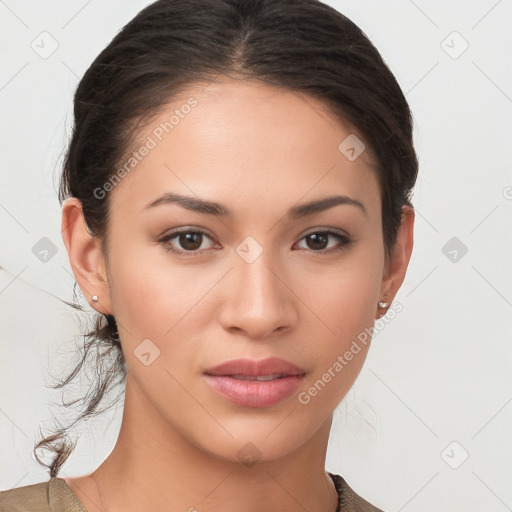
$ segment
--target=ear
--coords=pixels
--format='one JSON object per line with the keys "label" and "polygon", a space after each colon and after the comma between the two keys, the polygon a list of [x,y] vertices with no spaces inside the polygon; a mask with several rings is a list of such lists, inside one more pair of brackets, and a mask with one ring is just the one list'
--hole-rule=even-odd
{"label": "ear", "polygon": [[[413,233],[415,213],[412,207],[406,205],[402,207],[401,224],[398,230],[396,242],[391,254],[390,259],[385,267],[384,274],[381,286],[381,300],[390,304],[401,286],[405,277],[412,251],[413,245]],[[387,309],[379,308],[379,312],[378,317],[382,316]]]}
{"label": "ear", "polygon": [[[61,226],[63,240],[67,250],[71,266],[75,277],[86,299],[95,310],[103,314],[113,314],[109,287],[105,263],[100,240],[90,233],[83,215],[82,204],[77,198],[71,197],[64,202],[62,213],[62,222]],[[98,296],[98,301],[91,300],[94,295]]]}

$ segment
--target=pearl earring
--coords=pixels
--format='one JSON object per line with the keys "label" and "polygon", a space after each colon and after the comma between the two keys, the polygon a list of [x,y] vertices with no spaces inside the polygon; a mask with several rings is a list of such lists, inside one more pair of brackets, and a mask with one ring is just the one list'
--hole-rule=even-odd
{"label": "pearl earring", "polygon": [[379,300],[378,305],[380,308],[384,308],[388,306],[389,304],[389,303],[381,301],[380,302]]}
{"label": "pearl earring", "polygon": [[97,302],[98,300],[98,299],[97,295],[94,295],[91,297],[92,301]]}

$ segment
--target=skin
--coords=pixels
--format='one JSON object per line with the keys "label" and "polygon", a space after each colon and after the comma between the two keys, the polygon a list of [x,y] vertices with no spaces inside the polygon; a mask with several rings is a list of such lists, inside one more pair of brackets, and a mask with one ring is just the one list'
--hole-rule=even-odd
{"label": "skin", "polygon": [[[109,248],[105,259],[100,242],[87,231],[79,200],[68,198],[63,207],[63,237],[76,279],[94,309],[116,316],[128,370],[122,426],[116,445],[106,460],[90,475],[65,479],[89,512],[104,511],[204,510],[213,511],[335,511],[337,496],[331,481],[325,472],[325,458],[333,411],[353,384],[363,364],[369,345],[361,345],[362,350],[307,404],[300,403],[296,396],[318,380],[365,328],[370,328],[383,312],[376,304],[385,297],[390,304],[404,280],[413,245],[414,210],[406,206],[390,262],[385,262],[379,189],[370,146],[353,162],[338,150],[338,144],[355,131],[331,115],[323,103],[309,96],[250,81],[228,80],[190,88],[158,113],[140,132],[137,146],[192,95],[198,103],[110,193]],[[241,357],[259,359],[275,355],[306,369],[306,380],[296,394],[271,407],[257,408],[238,406],[213,392],[202,373],[216,364]],[[170,204],[143,209],[165,192],[175,192],[222,203],[233,212],[232,218],[201,214]],[[367,212],[346,203],[301,219],[288,219],[285,214],[292,206],[335,194],[350,196],[363,204]],[[162,244],[158,240],[174,228],[204,228],[210,235],[198,240],[197,256],[178,255],[165,249],[188,250],[179,236]],[[339,240],[331,236],[322,246],[305,236],[332,228],[349,235],[353,242],[338,252]],[[145,338],[158,347],[161,355],[146,367],[133,352]],[[249,264],[235,250],[250,235],[263,248],[260,256]],[[261,458],[253,465],[242,464],[236,453],[248,442],[256,447]]]}

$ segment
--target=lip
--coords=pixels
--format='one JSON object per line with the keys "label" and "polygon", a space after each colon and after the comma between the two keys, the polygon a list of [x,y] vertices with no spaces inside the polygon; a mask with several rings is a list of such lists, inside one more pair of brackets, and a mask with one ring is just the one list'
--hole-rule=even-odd
{"label": "lip", "polygon": [[205,374],[217,376],[243,375],[248,376],[262,376],[275,374],[296,375],[305,374],[305,370],[295,365],[288,361],[275,357],[269,357],[262,360],[239,359],[227,361],[205,371]]}
{"label": "lip", "polygon": [[[259,361],[246,359],[238,359],[225,362],[205,371],[205,379],[212,389],[220,395],[236,404],[249,407],[269,407],[276,404],[289,396],[299,387],[303,380],[306,372],[290,362],[274,357],[270,357]],[[263,381],[253,380],[257,377],[264,377],[266,376],[272,379]],[[252,380],[242,380],[246,378]]]}

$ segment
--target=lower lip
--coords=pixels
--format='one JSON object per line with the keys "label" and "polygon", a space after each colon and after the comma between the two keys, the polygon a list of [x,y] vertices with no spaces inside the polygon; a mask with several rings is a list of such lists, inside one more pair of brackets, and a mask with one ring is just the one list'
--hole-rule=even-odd
{"label": "lower lip", "polygon": [[276,404],[291,395],[300,385],[304,379],[304,375],[295,375],[267,381],[245,380],[236,379],[228,376],[219,376],[205,375],[207,381],[214,391],[236,404],[249,407],[269,407]]}

